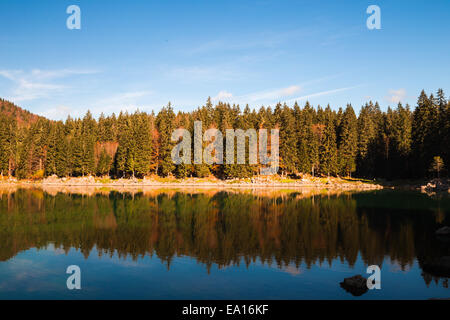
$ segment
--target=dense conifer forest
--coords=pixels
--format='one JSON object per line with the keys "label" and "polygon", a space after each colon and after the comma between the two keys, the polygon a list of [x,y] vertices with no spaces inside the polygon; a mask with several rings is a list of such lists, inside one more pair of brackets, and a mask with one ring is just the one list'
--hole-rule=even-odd
{"label": "dense conifer forest", "polygon": [[205,105],[191,112],[181,112],[175,113],[170,103],[156,114],[142,112],[102,115],[96,120],[89,111],[82,119],[69,118],[65,121],[53,121],[32,114],[4,100],[0,100],[0,173],[2,177],[11,176],[21,179],[38,179],[48,176],[82,176],[141,177],[151,175],[183,177],[206,177],[212,175],[222,179],[250,177],[258,173],[258,165],[223,164],[175,165],[171,158],[171,152],[176,143],[171,141],[171,133],[178,128],[186,128],[193,133],[194,121],[202,121],[203,131],[214,127],[224,132],[228,129],[280,129],[279,174],[297,176],[306,173],[314,175],[396,179],[432,177],[436,174],[433,170],[438,166],[441,176],[447,174],[444,166],[450,163],[450,103],[440,88],[435,95],[422,91],[413,110],[407,105],[398,104],[395,109],[389,107],[383,112],[378,103],[369,102],[362,106],[357,116],[351,104],[344,108],[314,107],[307,102],[302,106],[296,103],[292,106],[279,103],[274,108],[262,107],[258,110],[251,110],[247,104],[242,111],[240,106],[219,102],[214,106],[209,98]]}

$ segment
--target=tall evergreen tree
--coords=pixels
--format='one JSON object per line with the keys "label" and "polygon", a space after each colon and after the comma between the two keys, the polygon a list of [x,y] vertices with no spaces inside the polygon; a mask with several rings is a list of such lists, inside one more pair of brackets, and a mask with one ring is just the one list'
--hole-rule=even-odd
{"label": "tall evergreen tree", "polygon": [[319,150],[320,154],[320,171],[328,176],[336,174],[338,169],[337,154],[336,138],[335,117],[329,105],[324,112],[324,129],[322,138]]}
{"label": "tall evergreen tree", "polygon": [[339,125],[338,150],[338,164],[340,173],[346,176],[350,176],[356,169],[356,159],[358,144],[357,119],[354,111],[351,105],[347,105],[346,109],[342,115],[341,120]]}
{"label": "tall evergreen tree", "polygon": [[175,115],[172,107],[170,103],[160,111],[157,116],[156,120],[156,124],[158,129],[159,135],[159,167],[159,173],[163,176],[167,176],[174,173],[175,166],[172,160],[171,156],[171,152],[176,143],[171,141],[171,136],[174,130],[174,123]]}
{"label": "tall evergreen tree", "polygon": [[438,109],[431,99],[427,95],[423,89],[418,99],[417,106],[413,114],[413,128],[412,132],[413,154],[415,172],[414,173],[414,177],[422,177],[427,175],[427,169],[429,166],[433,157],[434,156],[438,155],[439,149],[436,145],[437,143],[436,132],[436,128],[438,120]]}

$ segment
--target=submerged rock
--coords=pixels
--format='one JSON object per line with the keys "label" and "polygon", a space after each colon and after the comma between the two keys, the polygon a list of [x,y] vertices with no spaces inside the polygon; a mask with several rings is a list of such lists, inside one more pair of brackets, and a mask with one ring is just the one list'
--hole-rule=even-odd
{"label": "submerged rock", "polygon": [[340,283],[340,286],[348,292],[355,296],[360,296],[368,291],[367,283],[367,279],[363,277],[360,275],[355,275],[355,276],[347,278],[345,278],[343,282]]}
{"label": "submerged rock", "polygon": [[435,234],[438,236],[450,236],[450,227],[446,226],[445,226],[441,228],[436,231]]}

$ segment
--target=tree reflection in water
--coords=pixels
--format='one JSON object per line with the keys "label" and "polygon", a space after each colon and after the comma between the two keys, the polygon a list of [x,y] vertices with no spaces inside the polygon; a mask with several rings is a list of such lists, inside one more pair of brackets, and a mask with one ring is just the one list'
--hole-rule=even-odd
{"label": "tree reflection in water", "polygon": [[[385,191],[333,194],[329,192],[308,190],[267,192],[205,190],[196,192],[152,189],[141,192],[94,192],[83,194],[32,189],[0,190],[0,261],[9,260],[19,252],[33,247],[43,248],[51,243],[67,252],[71,248],[79,249],[87,259],[94,246],[103,255],[117,254],[121,257],[131,256],[134,260],[145,255],[156,254],[169,268],[173,257],[183,255],[193,257],[209,269],[215,263],[219,268],[244,263],[248,265],[255,261],[284,268],[305,263],[307,267],[324,263],[332,265],[334,260],[347,261],[351,267],[360,255],[364,263],[381,265],[387,257],[398,265],[401,270],[407,269],[418,259],[420,267],[443,256],[450,256],[448,244],[436,238],[434,231],[441,226],[450,224],[449,198],[434,199],[422,194]],[[436,275],[424,273],[423,277],[427,284],[438,279]]]}

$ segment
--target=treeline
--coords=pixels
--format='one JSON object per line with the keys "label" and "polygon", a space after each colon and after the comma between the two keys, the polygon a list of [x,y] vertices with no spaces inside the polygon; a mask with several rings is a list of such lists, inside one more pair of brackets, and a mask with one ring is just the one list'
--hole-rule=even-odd
{"label": "treeline", "polygon": [[[0,174],[23,178],[39,178],[52,175],[64,176],[107,175],[115,177],[141,177],[153,174],[164,176],[173,175],[179,178],[191,176],[204,177],[211,175],[221,178],[251,177],[259,172],[259,166],[231,164],[215,165],[174,165],[171,156],[171,152],[176,143],[171,141],[171,133],[178,128],[185,128],[194,133],[194,121],[202,121],[202,131],[215,127],[224,133],[228,129],[280,129],[280,174],[297,176],[301,174],[352,176],[371,178],[419,178],[429,176],[433,158],[439,156],[445,164],[450,164],[450,103],[440,88],[435,96],[421,92],[414,110],[399,103],[395,109],[389,108],[383,112],[378,103],[369,102],[362,107],[357,117],[351,104],[334,111],[330,106],[313,108],[308,102],[301,108],[296,102],[292,107],[279,103],[273,108],[262,107],[258,110],[251,110],[248,105],[242,111],[239,106],[220,102],[214,106],[209,98],[205,105],[191,112],[175,112],[170,104],[157,113],[138,112],[106,116],[102,114],[97,121],[89,111],[82,119],[68,118],[65,122],[27,116],[28,122],[10,112],[0,112]],[[0,99],[0,110],[11,109],[11,103]]]}

